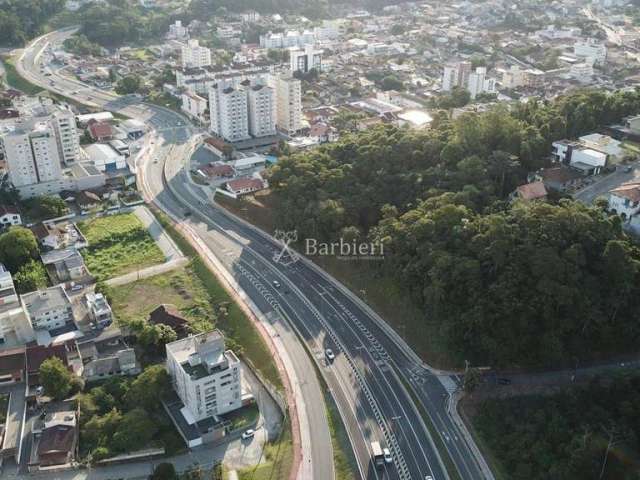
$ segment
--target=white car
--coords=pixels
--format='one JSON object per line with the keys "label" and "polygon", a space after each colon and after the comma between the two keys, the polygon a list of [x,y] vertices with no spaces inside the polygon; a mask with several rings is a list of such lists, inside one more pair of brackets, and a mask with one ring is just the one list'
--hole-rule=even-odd
{"label": "white car", "polygon": [[393,462],[393,458],[389,449],[388,448],[384,448],[383,450],[383,454],[385,463],[389,464]]}
{"label": "white car", "polygon": [[256,432],[252,429],[249,429],[242,433],[241,438],[244,440],[249,439],[254,437],[255,433]]}
{"label": "white car", "polygon": [[335,359],[335,355],[332,350],[333,349],[326,349],[325,351],[325,355],[328,361],[331,362]]}
{"label": "white car", "polygon": [[280,282],[276,280],[275,279],[272,283],[275,288],[280,288],[281,286]]}

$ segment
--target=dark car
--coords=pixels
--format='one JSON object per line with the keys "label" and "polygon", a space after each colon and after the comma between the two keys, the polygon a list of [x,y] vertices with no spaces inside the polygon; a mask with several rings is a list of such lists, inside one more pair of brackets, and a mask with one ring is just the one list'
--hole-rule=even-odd
{"label": "dark car", "polygon": [[509,385],[512,383],[511,380],[510,380],[506,378],[498,378],[497,382],[501,385]]}

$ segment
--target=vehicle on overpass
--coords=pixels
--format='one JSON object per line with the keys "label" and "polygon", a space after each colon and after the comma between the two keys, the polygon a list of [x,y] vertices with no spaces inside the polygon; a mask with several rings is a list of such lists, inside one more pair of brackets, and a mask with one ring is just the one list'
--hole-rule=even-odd
{"label": "vehicle on overpass", "polygon": [[379,442],[375,441],[371,443],[372,460],[377,468],[383,467],[385,463],[385,459],[383,451]]}

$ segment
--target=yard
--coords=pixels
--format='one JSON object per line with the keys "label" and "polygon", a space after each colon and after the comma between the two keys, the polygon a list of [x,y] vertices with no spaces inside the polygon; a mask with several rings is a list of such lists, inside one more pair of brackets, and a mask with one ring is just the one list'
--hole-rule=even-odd
{"label": "yard", "polygon": [[161,304],[173,304],[189,320],[192,330],[200,332],[210,330],[213,326],[213,321],[225,306],[223,301],[217,301],[207,292],[191,266],[167,273],[139,280],[133,283],[117,287],[107,287],[106,291],[116,318],[121,325],[125,325],[137,319],[147,319],[151,311]]}
{"label": "yard", "polygon": [[82,252],[89,271],[101,281],[157,264],[163,263],[165,259],[163,254],[141,222],[133,213],[94,218],[78,223],[78,227],[88,240],[89,246]]}

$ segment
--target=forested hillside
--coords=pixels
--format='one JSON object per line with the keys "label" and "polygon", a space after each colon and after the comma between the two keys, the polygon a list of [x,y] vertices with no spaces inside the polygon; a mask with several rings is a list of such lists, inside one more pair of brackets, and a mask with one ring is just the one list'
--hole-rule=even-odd
{"label": "forested hillside", "polygon": [[491,449],[510,479],[517,480],[626,480],[637,479],[640,472],[640,446],[638,442],[640,431],[640,377],[635,374],[623,377],[600,378],[593,381],[589,386],[572,389],[564,393],[551,396],[529,396],[487,401],[482,405],[474,419],[474,425]]}
{"label": "forested hillside", "polygon": [[43,25],[54,15],[62,10],[67,0],[0,0],[0,46],[20,46],[27,40],[36,36],[41,33]]}
{"label": "forested hillside", "polygon": [[396,278],[412,295],[429,320],[437,325],[449,348],[477,364],[514,365],[544,365],[570,359],[575,355],[602,355],[634,347],[637,337],[640,252],[622,231],[618,219],[602,211],[565,201],[554,204],[508,206],[507,195],[526,180],[526,173],[546,166],[552,140],[580,135],[640,111],[640,91],[612,94],[589,91],[566,96],[552,103],[527,103],[510,112],[499,108],[485,114],[468,114],[452,122],[443,117],[437,118],[431,130],[422,132],[386,126],[349,136],[332,145],[282,158],[273,169],[269,180],[275,195],[277,224],[280,228],[297,229],[301,238],[367,238],[384,241],[388,248],[379,273]]}

